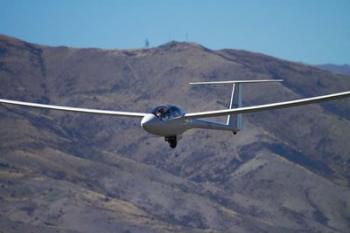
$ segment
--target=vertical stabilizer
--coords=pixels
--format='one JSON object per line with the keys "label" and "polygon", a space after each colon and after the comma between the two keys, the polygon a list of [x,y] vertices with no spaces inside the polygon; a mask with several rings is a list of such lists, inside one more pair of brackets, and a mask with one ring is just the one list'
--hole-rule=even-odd
{"label": "vertical stabilizer", "polygon": [[[240,83],[234,83],[232,89],[231,97],[230,102],[229,109],[238,108],[242,106],[242,87]],[[235,135],[241,128],[241,114],[231,114],[233,115],[228,115],[227,120],[227,125],[231,127],[233,132]]]}
{"label": "vertical stabilizer", "polygon": [[[240,80],[218,81],[214,81],[196,82],[192,82],[189,84],[193,85],[214,84],[231,84],[233,85],[229,108],[230,109],[238,108],[242,106],[242,85],[245,84],[259,83],[276,82],[282,82],[283,80],[278,79],[275,80]],[[222,124],[221,127],[211,125],[210,127],[206,124],[202,125],[201,127],[220,129],[222,129],[222,125],[226,130],[231,130],[235,135],[241,129],[242,125],[241,120],[242,122],[242,118],[241,114],[230,114],[232,115],[228,115],[226,124]]]}

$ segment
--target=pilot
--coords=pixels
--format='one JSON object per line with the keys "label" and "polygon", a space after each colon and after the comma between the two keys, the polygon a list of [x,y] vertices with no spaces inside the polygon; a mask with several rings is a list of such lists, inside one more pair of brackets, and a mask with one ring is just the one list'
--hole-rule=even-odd
{"label": "pilot", "polygon": [[165,109],[164,108],[160,108],[156,113],[157,117],[162,118],[164,117]]}

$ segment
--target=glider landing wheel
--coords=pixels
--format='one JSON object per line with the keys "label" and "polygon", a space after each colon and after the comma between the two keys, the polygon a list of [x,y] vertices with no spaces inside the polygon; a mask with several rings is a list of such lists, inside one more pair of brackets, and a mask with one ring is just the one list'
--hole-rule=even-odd
{"label": "glider landing wheel", "polygon": [[171,136],[169,137],[165,137],[165,141],[166,141],[168,142],[170,147],[172,148],[176,148],[177,144],[177,140],[176,136]]}

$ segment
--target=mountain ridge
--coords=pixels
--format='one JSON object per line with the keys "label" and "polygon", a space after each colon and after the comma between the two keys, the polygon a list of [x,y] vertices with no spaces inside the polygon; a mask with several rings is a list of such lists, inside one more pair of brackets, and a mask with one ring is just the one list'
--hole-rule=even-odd
{"label": "mountain ridge", "polygon": [[346,64],[341,65],[333,64],[321,64],[316,66],[318,67],[325,70],[329,70],[329,71],[345,75],[350,75],[350,65]]}
{"label": "mountain ridge", "polygon": [[[346,232],[350,225],[349,155],[350,107],[348,99],[297,108],[245,115],[245,128],[236,136],[223,132],[196,130],[185,133],[176,150],[170,150],[161,138],[152,137],[143,132],[138,121],[131,119],[70,114],[53,111],[25,109],[1,105],[0,114],[1,148],[0,167],[1,229],[15,233],[14,223],[21,223],[18,227],[63,232],[240,232],[294,232],[299,231]],[[209,50],[199,45],[173,42],[152,49],[125,50],[83,49],[64,47],[50,47],[15,41],[0,38],[0,97],[20,100],[70,106],[132,111],[143,111],[162,103],[173,103],[193,112],[223,108],[228,104],[230,91],[229,86],[203,87],[189,87],[188,81],[214,81],[236,79],[286,79],[283,83],[245,87],[244,105],[258,104],[329,93],[350,89],[350,83],[346,76],[330,73],[313,67],[240,50]]]}

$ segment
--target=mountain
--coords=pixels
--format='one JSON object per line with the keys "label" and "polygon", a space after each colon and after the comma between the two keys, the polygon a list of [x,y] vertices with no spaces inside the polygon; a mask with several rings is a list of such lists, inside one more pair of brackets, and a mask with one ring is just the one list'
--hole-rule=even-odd
{"label": "mountain", "polygon": [[321,65],[317,65],[318,68],[330,71],[336,73],[347,75],[350,75],[350,65],[345,64],[343,65],[327,64],[323,64]]}
{"label": "mountain", "polygon": [[[205,130],[186,131],[175,150],[170,149],[164,139],[151,136],[143,131],[138,120],[133,119],[22,108],[5,105],[0,105],[0,229],[4,232],[130,232],[243,232],[348,232],[350,225],[350,100],[346,99],[320,104],[244,115],[244,129],[235,136],[231,133]],[[163,103],[175,104],[190,112],[226,108],[230,97],[230,86],[189,86],[190,81],[246,79],[285,79],[282,83],[244,86],[244,105],[260,104],[350,90],[350,79],[345,75],[328,72],[315,67],[283,60],[265,55],[240,50],[228,49],[213,51],[195,43],[173,42],[149,49],[112,50],[89,48],[51,47],[33,44],[3,35],[0,39],[0,98],[80,107],[143,112]]]}

